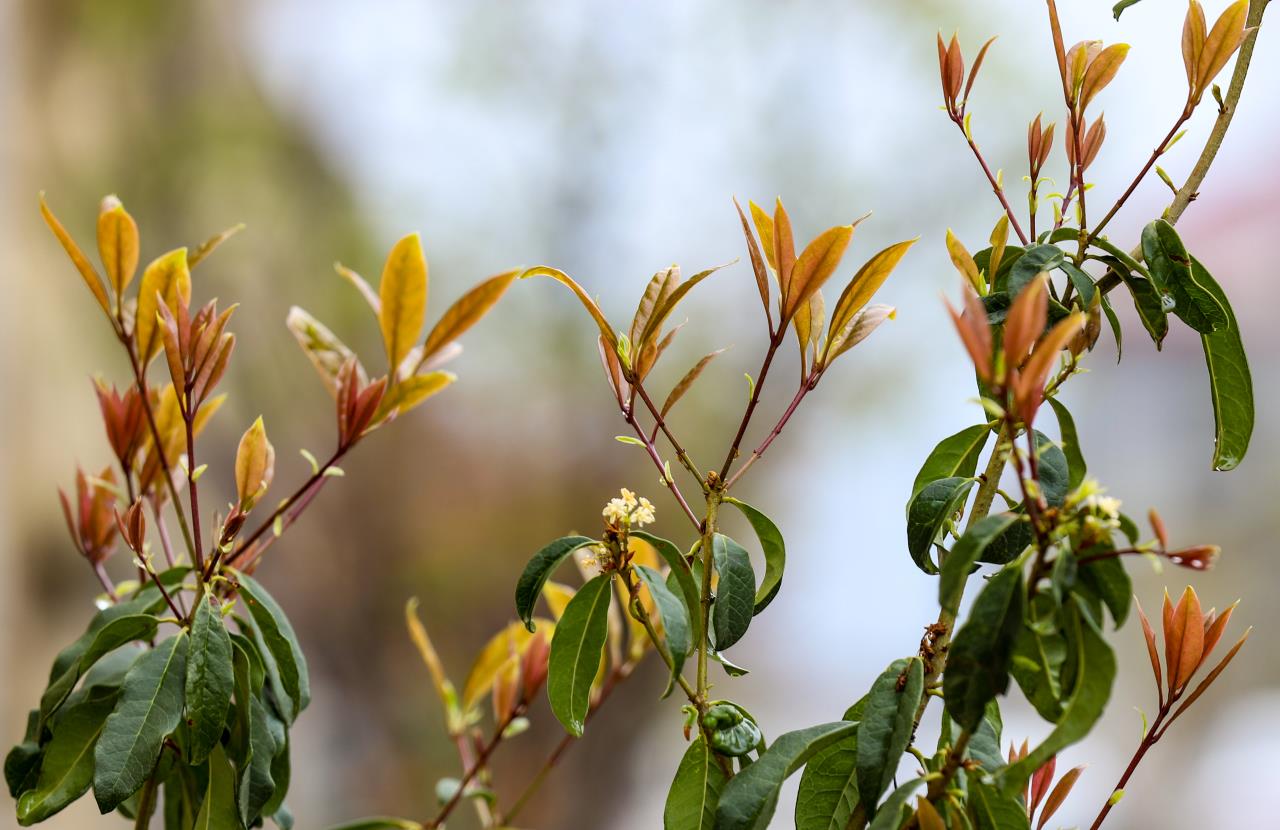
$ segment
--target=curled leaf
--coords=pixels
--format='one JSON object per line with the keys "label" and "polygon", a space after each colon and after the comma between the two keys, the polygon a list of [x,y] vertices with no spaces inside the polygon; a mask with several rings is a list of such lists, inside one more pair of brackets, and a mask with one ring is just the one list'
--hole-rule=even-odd
{"label": "curled leaf", "polygon": [[616,350],[618,342],[617,336],[596,303],[577,282],[564,272],[547,266],[539,266],[525,270],[519,276],[520,280],[535,276],[547,276],[560,282],[569,288],[578,298],[583,306],[596,322],[602,336],[612,349]]}

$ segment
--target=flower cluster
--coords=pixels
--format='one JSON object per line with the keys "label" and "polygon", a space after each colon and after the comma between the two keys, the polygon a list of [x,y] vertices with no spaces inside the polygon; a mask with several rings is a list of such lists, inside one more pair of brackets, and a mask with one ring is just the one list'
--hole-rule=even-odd
{"label": "flower cluster", "polygon": [[647,498],[637,497],[635,493],[626,488],[622,488],[620,492],[622,496],[611,499],[602,511],[602,515],[611,526],[620,526],[641,527],[655,521],[655,508]]}

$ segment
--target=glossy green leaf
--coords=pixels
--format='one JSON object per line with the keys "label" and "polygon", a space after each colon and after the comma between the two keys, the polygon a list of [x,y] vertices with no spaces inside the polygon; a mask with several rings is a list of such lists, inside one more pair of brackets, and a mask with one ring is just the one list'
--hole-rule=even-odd
{"label": "glossy green leaf", "polygon": [[1116,264],[1114,269],[1129,290],[1140,320],[1155,344],[1157,350],[1161,349],[1163,341],[1168,332],[1168,322],[1164,296],[1160,289],[1147,277]]}
{"label": "glossy green leaf", "polygon": [[800,782],[795,805],[795,830],[845,830],[859,802],[856,771],[857,738],[855,733],[835,743],[815,755],[805,766]]}
{"label": "glossy green leaf", "polygon": [[1041,490],[1046,501],[1050,506],[1059,507],[1063,505],[1071,489],[1071,472],[1066,454],[1058,444],[1041,432],[1035,431],[1038,460],[1038,471]]}
{"label": "glossy green leaf", "polygon": [[944,699],[947,712],[962,728],[973,730],[981,723],[987,703],[1007,689],[1011,656],[1014,639],[1023,622],[1024,587],[1021,569],[1015,565],[1006,567],[990,578],[977,597],[963,626],[958,630],[951,645],[943,680]]}
{"label": "glossy green leaf", "polygon": [[187,708],[187,719],[191,732],[188,754],[191,764],[201,764],[217,742],[221,740],[233,692],[232,644],[221,615],[218,600],[206,592],[205,598],[198,603],[190,633],[190,647],[187,668],[185,699]]}
{"label": "glossy green leaf", "polygon": [[1067,275],[1069,280],[1074,287],[1079,296],[1081,307],[1087,309],[1092,301],[1096,288],[1090,275],[1066,259],[1057,267]]}
{"label": "glossy green leaf", "polygon": [[33,737],[13,747],[6,756],[4,764],[5,779],[11,797],[17,799],[23,793],[35,787],[40,772],[43,750]]}
{"label": "glossy green leaf", "polygon": [[747,710],[733,702],[721,701],[712,704],[701,720],[704,730],[709,734],[713,751],[718,754],[728,757],[741,758],[753,751],[763,751],[763,734],[755,720]]}
{"label": "glossy green leaf", "polygon": [[417,822],[405,819],[388,817],[371,817],[329,828],[329,830],[423,830],[423,825]]}
{"label": "glossy green leaf", "polygon": [[132,614],[112,619],[96,631],[86,647],[80,654],[47,688],[42,696],[40,710],[42,719],[47,721],[58,709],[71,693],[82,676],[104,656],[128,643],[151,638],[155,633],[158,623],[156,619],[148,614]]}
{"label": "glossy green leaf", "polygon": [[1116,344],[1116,351],[1117,363],[1119,363],[1123,352],[1123,330],[1119,319],[1107,295],[1103,294],[1101,297],[1101,304],[1103,313],[1107,320]]}
{"label": "glossy green leaf", "polygon": [[209,756],[209,768],[207,788],[193,830],[237,830],[242,827],[236,804],[234,771],[221,746],[215,744]]}
{"label": "glossy green leaf", "polygon": [[958,614],[965,584],[974,566],[978,563],[989,544],[1000,536],[1020,518],[1016,513],[1005,513],[987,515],[969,527],[944,560],[940,573],[939,584],[939,601],[942,608],[954,615]]}
{"label": "glossy green leaf", "polygon": [[76,800],[88,790],[94,778],[94,748],[108,716],[116,705],[117,693],[110,691],[67,708],[55,725],[52,738],[45,749],[36,786],[22,795],[17,804],[17,820],[24,826],[44,821]]}
{"label": "glossy green leaf", "polygon": [[1062,438],[1062,449],[1066,458],[1069,472],[1068,479],[1069,490],[1075,490],[1083,481],[1087,472],[1087,465],[1080,446],[1078,434],[1074,420],[1067,408],[1056,398],[1052,397],[1047,399],[1056,416]]}
{"label": "glossy green leaf", "polygon": [[898,787],[885,800],[876,811],[874,818],[867,827],[867,830],[898,830],[904,818],[904,810],[915,791],[925,780],[921,778],[917,778]]}
{"label": "glossy green leaf", "polygon": [[916,715],[923,692],[923,662],[917,657],[895,660],[877,679],[870,690],[857,732],[857,758],[856,773],[858,790],[869,814],[874,812],[874,806],[893,781],[900,761],[913,735]]}
{"label": "glossy green leaf", "polygon": [[1238,322],[1223,290],[1198,260],[1192,259],[1193,272],[1198,283],[1214,296],[1226,312],[1228,323],[1222,330],[1201,337],[1208,370],[1215,420],[1215,445],[1212,468],[1221,471],[1234,469],[1243,460],[1248,448],[1254,425],[1254,401],[1252,379],[1242,341]]}
{"label": "glossy green leaf", "polygon": [[664,810],[664,830],[711,830],[715,827],[716,809],[728,777],[709,749],[703,737],[699,735],[687,749],[678,767],[667,797]]}
{"label": "glossy green leaf", "polygon": [[1003,794],[975,776],[970,778],[968,804],[974,820],[975,830],[1031,830],[1026,807],[1017,796]]}
{"label": "glossy green leaf", "polygon": [[1113,652],[1091,622],[1072,604],[1068,610],[1069,640],[1077,667],[1074,685],[1063,714],[1048,737],[1020,761],[1004,769],[996,778],[1001,792],[1011,794],[1020,791],[1030,776],[1052,756],[1086,736],[1103,712],[1109,698],[1116,671],[1116,660]]}
{"label": "glossy green leaf", "polygon": [[517,584],[515,598],[517,612],[530,632],[535,630],[533,619],[534,608],[545,584],[557,567],[574,551],[597,541],[584,536],[568,536],[555,540],[537,552],[528,563]]}
{"label": "glossy green leaf", "polygon": [[920,490],[907,506],[907,535],[908,549],[916,565],[927,574],[936,574],[938,570],[930,553],[934,542],[940,538],[948,520],[959,512],[973,483],[973,478],[956,476],[933,481]]}
{"label": "glossy green leaf", "polygon": [[1120,628],[1126,620],[1133,597],[1133,589],[1131,580],[1120,557],[1097,559],[1081,564],[1077,574],[1078,586],[1089,590],[1106,606],[1112,617],[1116,629]]}
{"label": "glossy green leaf", "polygon": [[107,720],[95,748],[94,794],[100,810],[104,813],[113,810],[142,787],[149,776],[161,751],[164,739],[176,729],[182,718],[188,644],[187,634],[183,631],[162,642],[141,657],[126,676],[119,700]]}
{"label": "glossy green leaf", "polygon": [[700,589],[689,564],[681,550],[672,542],[644,531],[632,530],[629,535],[651,544],[669,567],[667,580],[669,587],[674,583],[676,592],[681,596],[688,610],[693,642],[700,642],[701,615]]}
{"label": "glossy green leaf", "polygon": [[1112,11],[1114,18],[1118,21],[1124,10],[1142,1],[1140,0],[1119,0],[1113,7]]}
{"label": "glossy green leaf", "polygon": [[581,737],[589,709],[591,685],[598,671],[607,635],[612,575],[602,573],[585,584],[570,601],[556,626],[551,642],[548,668],[547,691],[553,712],[570,734]]}
{"label": "glossy green leaf", "polygon": [[721,651],[732,646],[746,633],[754,614],[756,591],[755,577],[748,552],[736,542],[723,534],[716,533],[713,538],[713,558],[719,579],[716,589],[715,603],[712,607],[712,625],[716,648]]}
{"label": "glossy green leaf", "polygon": [[1193,270],[1190,257],[1172,225],[1161,218],[1148,224],[1142,232],[1141,241],[1145,261],[1156,285],[1164,289],[1174,300],[1172,311],[1190,327],[1201,334],[1208,334],[1226,329],[1229,325],[1229,315],[1214,293],[1204,285]]}
{"label": "glossy green leaf", "polygon": [[688,611],[683,600],[670,590],[660,573],[644,565],[636,565],[635,569],[648,589],[656,604],[662,623],[665,640],[674,664],[664,698],[670,694],[675,684],[675,679],[680,673],[686,659],[693,648],[692,628]]}
{"label": "glossy green leaf", "polygon": [[291,625],[283,610],[257,581],[245,574],[237,573],[241,596],[253,619],[256,631],[275,665],[276,671],[268,673],[289,701],[276,701],[290,710],[284,713],[291,722],[310,702],[309,675],[304,655]]}
{"label": "glossy green leaf", "polygon": [[773,813],[783,781],[815,755],[839,741],[856,733],[859,725],[846,721],[838,721],[786,733],[778,737],[756,762],[745,768],[725,786],[716,810],[715,830],[753,830],[766,827]]}
{"label": "glossy green leaf", "polygon": [[957,477],[972,478],[975,474],[980,455],[992,431],[984,424],[966,428],[944,439],[933,449],[916,476],[908,505],[930,483],[941,479]]}
{"label": "glossy green leaf", "polygon": [[779,529],[770,518],[758,509],[735,498],[725,497],[724,502],[733,505],[741,511],[753,528],[761,545],[765,562],[765,573],[755,593],[754,614],[758,615],[770,604],[780,589],[785,566],[785,542]]}
{"label": "glossy green leaf", "polygon": [[1054,244],[1032,244],[1026,248],[1025,253],[1016,260],[1009,272],[1007,282],[1003,289],[1007,291],[1011,298],[1016,298],[1023,288],[1041,273],[1055,270],[1061,266],[1065,258],[1064,252]]}

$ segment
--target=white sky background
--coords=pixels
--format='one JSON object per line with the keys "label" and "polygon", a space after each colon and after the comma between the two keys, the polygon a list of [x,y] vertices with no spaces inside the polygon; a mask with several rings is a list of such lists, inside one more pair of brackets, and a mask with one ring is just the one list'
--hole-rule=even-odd
{"label": "white sky background", "polygon": [[[1057,111],[1055,67],[1040,4],[1016,0],[951,3],[658,3],[637,4],[276,0],[254,6],[246,24],[258,70],[274,104],[306,124],[387,240],[420,227],[442,280],[516,260],[554,264],[576,275],[616,315],[629,311],[648,274],[674,260],[692,271],[743,254],[730,195],[764,201],[781,192],[801,237],[875,209],[857,236],[843,274],[888,242],[919,234],[922,240],[880,296],[903,312],[834,371],[766,460],[775,476],[757,476],[742,494],[777,517],[793,554],[783,594],[734,654],[754,675],[719,688],[754,709],[773,734],[839,716],[890,659],[914,652],[922,627],[936,612],[934,580],[919,574],[905,554],[902,506],[917,466],[933,442],[977,419],[962,354],[937,298],[957,283],[941,241],[948,224],[976,250],[999,214],[962,141],[940,111],[933,33],[958,27],[969,59],[988,34],[1000,33],[970,105],[978,140],[1018,194],[1026,122],[1041,108]],[[1139,328],[1129,325],[1126,361],[1117,369],[1106,346],[1071,393],[1093,471],[1140,516],[1150,500],[1172,509],[1178,528],[1221,529],[1233,497],[1273,491],[1274,434],[1264,407],[1275,399],[1274,343],[1261,309],[1277,297],[1255,247],[1236,248],[1252,230],[1274,226],[1275,83],[1280,79],[1279,30],[1265,32],[1242,109],[1222,159],[1183,227],[1188,240],[1231,292],[1251,346],[1262,411],[1253,456],[1235,480],[1207,472],[1212,422],[1195,341],[1174,336],[1159,361]],[[1280,784],[1274,763],[1248,763],[1280,752],[1280,696],[1254,671],[1254,684],[1216,693],[1178,733],[1197,740],[1154,753],[1108,827],[1240,827],[1256,814],[1257,794]],[[1108,206],[1180,110],[1184,85],[1178,42],[1182,3],[1147,0],[1114,24],[1106,1],[1064,0],[1068,42],[1090,35],[1135,44],[1121,75],[1095,106],[1107,112],[1108,141],[1092,171],[1094,212]],[[1060,760],[1060,768],[1092,762],[1061,822],[1088,824],[1138,737],[1134,705],[1153,706],[1136,623],[1117,637],[1127,661],[1108,718],[1090,739]],[[708,385],[741,397],[741,373],[757,367],[761,312],[742,265],[722,277],[739,288],[689,302],[693,326],[710,314],[720,328],[688,339],[714,346],[739,343]],[[630,763],[631,799],[609,823],[620,829],[660,825],[662,798],[681,748],[675,706]],[[1241,619],[1260,620],[1277,579],[1273,571],[1250,580],[1213,577],[1209,605],[1245,596]],[[549,284],[523,294],[531,314],[521,336],[531,337],[574,301]],[[1112,230],[1128,236],[1168,200],[1154,176]],[[1210,102],[1164,165],[1177,178],[1188,170],[1213,114]],[[1009,705],[1005,738],[1044,734],[1045,725]],[[475,387],[509,376],[478,359],[471,363]],[[1139,582],[1150,607],[1164,582],[1185,585],[1184,573]],[[1254,642],[1241,660],[1264,663],[1275,645]],[[487,236],[493,250],[461,250],[449,241]],[[1214,516],[1190,514],[1191,499],[1209,499]],[[475,338],[481,355],[507,348],[496,339]],[[1267,553],[1258,540],[1240,555],[1256,562]],[[790,803],[785,798],[775,825],[790,826]],[[571,316],[587,348],[591,325]],[[1165,450],[1173,456],[1157,470],[1151,460]]]}

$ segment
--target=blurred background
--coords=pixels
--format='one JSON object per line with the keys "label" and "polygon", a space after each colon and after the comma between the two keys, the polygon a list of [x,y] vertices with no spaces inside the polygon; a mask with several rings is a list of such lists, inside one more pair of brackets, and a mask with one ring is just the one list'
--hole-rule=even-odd
{"label": "blurred background", "polygon": [[[786,200],[800,238],[872,210],[835,282],[888,242],[923,237],[879,296],[900,315],[834,368],[738,494],[775,517],[791,551],[785,589],[731,656],[753,673],[717,688],[756,712],[773,734],[839,716],[892,658],[912,653],[935,611],[935,586],[906,557],[902,508],[918,466],[935,441],[979,419],[962,350],[938,296],[957,287],[942,241],[948,224],[976,251],[999,210],[961,138],[940,111],[934,33],[959,29],[967,56],[998,32],[971,104],[977,138],[1018,195],[1026,122],[1042,109],[1057,121],[1058,83],[1041,8],[1018,0],[636,4],[295,0],[100,3],[89,0],[3,0],[0,4],[0,458],[0,738],[15,743],[57,648],[83,630],[98,586],[66,540],[54,490],[108,455],[88,377],[95,371],[123,383],[126,366],[96,308],[35,210],[39,190],[88,249],[99,197],[117,192],[141,225],[144,260],[242,221],[248,227],[199,270],[195,296],[239,303],[237,360],[223,387],[233,395],[203,441],[214,504],[230,498],[235,440],[260,412],[278,451],[276,487],[285,493],[307,473],[297,448],[324,452],[332,439],[331,401],[282,323],[291,303],[305,306],[378,367],[378,331],[360,297],[332,273],[335,258],[374,278],[392,240],[420,229],[431,267],[431,321],[472,282],[513,266],[549,263],[575,274],[615,320],[627,320],[650,273],[676,261],[689,273],[745,254],[731,199]],[[455,387],[361,446],[307,517],[271,552],[259,574],[290,612],[311,662],[315,700],[295,732],[292,807],[303,830],[374,812],[425,818],[434,814],[434,781],[458,770],[427,675],[403,630],[402,604],[412,594],[457,683],[476,649],[512,617],[511,588],[526,559],[545,541],[575,529],[596,532],[600,506],[625,485],[658,504],[658,531],[686,543],[684,526],[641,450],[612,440],[625,430],[600,375],[592,325],[568,292],[545,279],[521,283],[466,340]],[[1200,198],[1178,228],[1232,296],[1252,359],[1259,416],[1250,455],[1236,473],[1210,473],[1213,425],[1201,350],[1194,333],[1177,325],[1159,356],[1122,297],[1126,358],[1119,366],[1108,334],[1067,393],[1093,473],[1138,516],[1158,504],[1177,543],[1221,542],[1219,569],[1194,579],[1207,606],[1244,599],[1236,619],[1260,628],[1231,670],[1145,763],[1109,828],[1257,826],[1258,795],[1280,787],[1280,677],[1276,655],[1277,403],[1280,286],[1268,250],[1280,212],[1275,199],[1280,32],[1263,30],[1242,109]],[[539,828],[655,828],[682,745],[677,701],[657,702],[665,678],[651,659],[571,750],[520,823]],[[1135,44],[1120,78],[1102,95],[1110,136],[1091,172],[1094,204],[1115,197],[1178,113],[1185,87],[1178,43],[1182,4],[1149,0],[1112,22],[1107,0],[1062,3],[1068,42],[1091,36]],[[697,289],[681,310],[691,320],[652,383],[662,394],[702,352],[732,344],[676,412],[675,424],[696,460],[719,457],[746,401],[744,373],[758,371],[764,328],[750,268],[741,262]],[[1108,717],[1059,764],[1090,764],[1060,822],[1088,823],[1124,765],[1155,700],[1137,624],[1115,635],[1123,669]],[[561,733],[541,702],[531,731],[502,750],[498,791],[508,802]],[[1126,245],[1169,198],[1153,176],[1110,230]],[[1137,593],[1149,609],[1192,574],[1132,563]],[[1178,180],[1189,170],[1213,117],[1209,103],[1162,165]],[[756,443],[792,394],[787,357],[748,444]],[[1048,730],[1024,705],[1006,704],[1006,739],[1038,738]],[[49,822],[52,828],[100,827],[89,798]],[[775,825],[791,826],[789,799]],[[0,828],[15,826],[6,800]]]}

